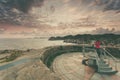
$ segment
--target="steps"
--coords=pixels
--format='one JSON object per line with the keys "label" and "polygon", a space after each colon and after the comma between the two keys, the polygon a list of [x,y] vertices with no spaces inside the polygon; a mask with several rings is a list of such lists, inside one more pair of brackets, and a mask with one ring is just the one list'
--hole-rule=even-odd
{"label": "steps", "polygon": [[108,71],[113,69],[110,67],[100,67],[100,70],[108,70]]}
{"label": "steps", "polygon": [[101,74],[106,74],[111,75],[117,73],[118,71],[112,69],[112,67],[108,66],[110,65],[105,62],[106,61],[101,60],[97,63],[99,63],[98,70],[97,72]]}
{"label": "steps", "polygon": [[[110,54],[105,48],[101,48],[100,51],[101,53],[100,58],[98,55],[96,50],[94,49],[87,48],[83,47],[84,51],[83,49],[84,56],[89,60],[85,61],[86,65],[92,67],[96,70],[97,70],[98,73],[103,74],[110,75],[114,74],[118,72],[117,69],[117,62],[118,64],[117,60],[116,62],[117,58]],[[88,54],[85,54],[85,50],[87,53]]]}
{"label": "steps", "polygon": [[103,74],[112,75],[117,73],[119,71],[111,70],[101,70],[97,73]]}

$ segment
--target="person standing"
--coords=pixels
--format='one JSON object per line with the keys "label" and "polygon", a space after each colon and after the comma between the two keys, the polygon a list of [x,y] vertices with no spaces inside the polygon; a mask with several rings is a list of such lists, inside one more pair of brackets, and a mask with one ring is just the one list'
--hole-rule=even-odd
{"label": "person standing", "polygon": [[101,50],[100,44],[101,46],[101,42],[98,40],[97,40],[94,45],[95,45],[95,48],[97,52],[99,58],[100,58],[101,52],[100,48]]}

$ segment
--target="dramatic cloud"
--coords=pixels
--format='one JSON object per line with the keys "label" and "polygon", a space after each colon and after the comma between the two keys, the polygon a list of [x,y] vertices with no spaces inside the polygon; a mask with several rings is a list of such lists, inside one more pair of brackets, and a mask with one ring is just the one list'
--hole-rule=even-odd
{"label": "dramatic cloud", "polygon": [[31,10],[32,7],[38,7],[42,6],[44,0],[0,0],[0,23],[7,23],[18,24],[16,25],[20,24],[18,25],[25,24],[26,24],[31,21],[29,20],[32,20],[32,16],[28,14],[29,10]]}
{"label": "dramatic cloud", "polygon": [[[119,34],[120,28],[119,29],[120,23],[120,0],[0,0],[0,24],[5,26],[0,27],[2,28],[6,27],[4,28],[8,31],[4,31],[7,33],[6,35],[22,35],[26,36],[30,35],[57,35],[72,34],[76,34],[83,33],[83,34],[88,31],[89,32],[97,34],[98,33],[115,33]],[[1,34],[5,32],[1,30],[0,29]],[[7,24],[8,22],[8,25],[8,26],[4,25]],[[11,25],[9,25],[9,24],[13,24]],[[44,5],[43,3],[44,1]]]}
{"label": "dramatic cloud", "polygon": [[0,3],[5,5],[6,6],[11,8],[15,8],[26,13],[27,12],[31,9],[31,7],[35,6],[39,6],[38,7],[42,5],[44,0],[1,0]]}
{"label": "dramatic cloud", "polygon": [[111,10],[118,10],[119,12],[120,8],[120,0],[70,0],[66,2],[70,3],[72,6],[79,5],[81,7],[81,5],[84,6],[83,8],[82,6],[83,10],[85,6],[86,7],[89,9],[94,9],[92,8],[96,9],[94,8],[99,9],[100,9],[104,11]]}
{"label": "dramatic cloud", "polygon": [[[49,2],[46,4],[45,3],[44,12],[45,14],[41,14],[40,16],[40,13],[42,12],[38,11],[41,9],[35,9],[38,10],[36,13],[36,15],[39,15],[39,16],[36,17],[44,16],[46,13],[46,17],[47,16],[50,14],[49,18],[54,18],[55,21],[60,21],[58,22],[62,21],[63,19],[64,23],[66,19],[66,21],[70,21],[78,17],[79,16],[81,16],[78,14],[85,15],[85,14],[92,15],[90,14],[94,15],[96,14],[98,16],[96,12],[97,9],[97,11],[100,10],[104,10],[102,11],[111,10],[117,10],[119,13],[120,7],[120,0],[55,0],[57,1],[51,0],[46,0],[47,1]],[[5,0],[0,0],[0,22],[3,23],[10,23],[14,24],[21,25],[21,24],[30,26],[31,25],[35,26],[38,23],[40,22],[35,22],[35,21],[37,21],[33,19],[33,15],[35,17],[35,15],[34,15],[27,14],[31,9],[33,7],[40,7],[44,4],[43,3],[45,0]],[[54,13],[55,11],[55,14],[53,15],[57,16],[57,17],[50,16]],[[33,22],[33,21],[30,20],[34,20],[34,21],[34,23],[30,24],[29,22]],[[66,18],[66,16],[67,16],[72,19],[70,19]],[[65,17],[65,19],[64,21],[63,18],[61,16]],[[60,20],[55,20],[57,18]],[[78,12],[79,10],[80,12],[80,13]],[[43,10],[41,10],[42,11],[43,13]],[[75,14],[77,15],[74,15]],[[39,24],[37,25],[38,26]]]}
{"label": "dramatic cloud", "polygon": [[104,6],[104,10],[120,10],[120,0],[96,0],[96,5]]}
{"label": "dramatic cloud", "polygon": [[102,34],[111,33],[120,34],[120,31],[116,31],[115,28],[110,29],[106,28],[96,28],[96,30],[94,30],[90,33],[97,34]]}

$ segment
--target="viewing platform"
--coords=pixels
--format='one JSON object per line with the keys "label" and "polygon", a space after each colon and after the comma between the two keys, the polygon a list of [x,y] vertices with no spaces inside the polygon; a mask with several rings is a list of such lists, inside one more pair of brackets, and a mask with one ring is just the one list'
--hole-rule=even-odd
{"label": "viewing platform", "polygon": [[100,58],[98,55],[95,49],[85,48],[84,47],[83,54],[85,59],[83,59],[82,63],[85,65],[92,67],[97,71],[95,72],[101,73],[99,74],[104,74],[109,75],[116,74],[118,71],[118,66],[117,65],[119,61],[120,63],[120,60],[119,60],[115,57],[110,54],[107,50],[104,49],[106,48],[102,48],[100,49],[101,53]]}

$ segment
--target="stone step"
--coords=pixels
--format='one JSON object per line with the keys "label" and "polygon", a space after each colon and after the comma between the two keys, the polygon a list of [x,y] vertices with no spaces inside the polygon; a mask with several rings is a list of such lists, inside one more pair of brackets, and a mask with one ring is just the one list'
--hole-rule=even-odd
{"label": "stone step", "polygon": [[98,73],[102,74],[106,74],[111,75],[115,74],[119,71],[109,70],[99,70]]}
{"label": "stone step", "polygon": [[107,64],[106,61],[101,60],[97,62],[100,64]]}
{"label": "stone step", "polygon": [[117,73],[118,71],[111,69],[113,68],[109,66],[111,65],[109,64],[103,59],[99,59],[98,62],[99,66],[98,64],[98,73],[103,74],[111,75]]}
{"label": "stone step", "polygon": [[103,63],[101,64],[99,63],[100,66],[109,66],[109,64]]}
{"label": "stone step", "polygon": [[100,67],[99,70],[112,70],[112,68],[110,67]]}
{"label": "stone step", "polygon": [[99,67],[109,67],[109,64],[99,64],[98,68]]}
{"label": "stone step", "polygon": [[106,63],[106,61],[102,60],[100,60],[99,63]]}
{"label": "stone step", "polygon": [[98,65],[99,70],[98,73],[102,74],[106,74],[110,75],[111,73],[111,75],[117,73],[119,71],[115,71],[111,69],[113,68],[109,66],[110,65],[106,63],[106,62],[102,60],[100,61],[99,62],[99,67]]}

